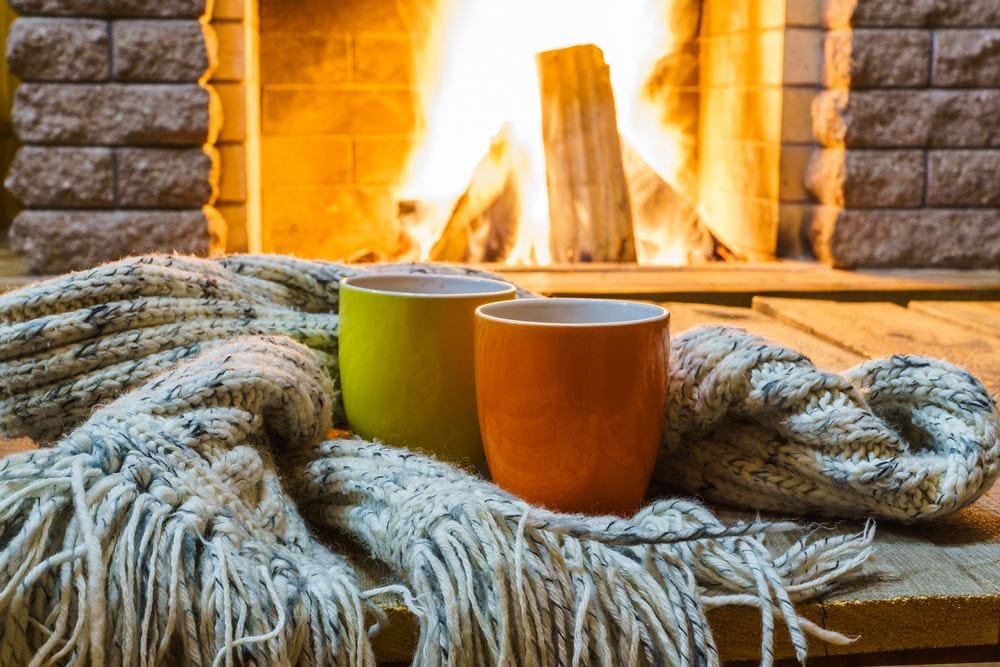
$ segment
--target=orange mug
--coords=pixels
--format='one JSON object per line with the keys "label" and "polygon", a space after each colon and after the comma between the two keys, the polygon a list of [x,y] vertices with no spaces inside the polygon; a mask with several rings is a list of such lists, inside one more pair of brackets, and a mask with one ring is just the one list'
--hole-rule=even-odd
{"label": "orange mug", "polygon": [[657,305],[614,300],[551,298],[514,300],[483,305],[476,309],[475,344],[475,370],[478,413],[488,467],[495,484],[532,503],[563,512],[628,515],[639,508],[651,478],[664,427],[669,359],[669,312]]}

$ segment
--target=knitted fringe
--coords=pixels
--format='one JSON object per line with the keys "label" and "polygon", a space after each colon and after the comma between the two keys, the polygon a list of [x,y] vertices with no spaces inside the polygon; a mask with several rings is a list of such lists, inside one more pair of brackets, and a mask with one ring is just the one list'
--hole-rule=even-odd
{"label": "knitted fringe", "polygon": [[[320,362],[307,349],[286,339],[246,338],[208,352],[101,409],[53,448],[11,457],[0,463],[0,615],[8,620],[0,637],[0,664],[317,664],[372,664],[366,617],[377,620],[378,612],[367,600],[379,590],[361,591],[351,563],[315,542],[298,514],[293,496],[316,522],[352,535],[405,578],[406,587],[396,587],[422,623],[417,665],[512,664],[543,665],[635,664],[714,665],[720,663],[704,611],[715,606],[742,604],[762,609],[764,664],[770,664],[775,616],[785,619],[799,659],[805,659],[807,633],[836,642],[848,641],[797,616],[792,601],[822,592],[841,577],[856,571],[871,552],[872,532],[797,543],[773,555],[765,545],[768,536],[797,528],[793,524],[766,522],[724,524],[690,501],[660,501],[630,519],[560,515],[534,508],[457,469],[413,453],[357,440],[317,441],[330,425],[332,386]],[[285,461],[288,489],[280,486],[273,459]]]}
{"label": "knitted fringe", "polygon": [[[0,664],[187,664],[196,665],[375,664],[365,627],[365,615],[379,612],[362,597],[353,566],[315,541],[282,489],[268,452],[260,450],[262,424],[291,440],[320,438],[315,415],[287,412],[290,383],[303,380],[300,365],[312,371],[303,392],[293,397],[316,412],[330,413],[330,382],[308,350],[248,340],[237,359],[222,349],[168,376],[97,412],[86,424],[51,448],[14,456],[0,462],[0,614],[9,620],[0,635]],[[220,382],[240,392],[238,407],[225,399],[212,405]],[[269,370],[262,381],[245,381],[260,363]]]}
{"label": "knitted fringe", "polygon": [[410,453],[356,440],[336,440],[319,444],[305,467],[295,470],[294,496],[304,502],[305,511],[318,522],[358,536],[373,555],[406,575],[411,594],[403,599],[423,621],[417,659],[420,665],[472,664],[587,665],[593,664],[714,665],[720,661],[705,616],[706,608],[734,604],[757,606],[763,614],[762,664],[771,664],[775,615],[785,619],[797,657],[806,659],[806,634],[842,644],[848,639],[818,627],[795,613],[792,601],[825,592],[833,582],[858,569],[871,553],[872,526],[859,535],[838,536],[811,542],[801,540],[775,555],[764,544],[770,535],[800,529],[796,524],[768,522],[722,524],[705,508],[686,500],[656,501],[630,519],[562,515],[535,508],[450,466]]}

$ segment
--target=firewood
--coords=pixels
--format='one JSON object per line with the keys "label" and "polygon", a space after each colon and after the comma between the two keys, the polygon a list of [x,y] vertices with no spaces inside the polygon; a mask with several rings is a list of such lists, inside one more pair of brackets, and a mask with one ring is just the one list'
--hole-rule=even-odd
{"label": "firewood", "polygon": [[537,54],[537,62],[541,93],[542,121],[550,218],[550,250],[555,263],[589,262],[634,262],[636,258],[630,203],[622,162],[614,99],[609,77],[609,69],[599,48],[593,45],[581,45]]}
{"label": "firewood", "polygon": [[516,147],[509,127],[505,126],[493,139],[488,153],[475,167],[468,187],[457,201],[441,236],[431,249],[430,259],[434,261],[465,262],[500,262],[505,260],[514,244],[522,208],[522,203],[517,170]]}
{"label": "firewood", "polygon": [[654,258],[656,262],[673,261],[677,263],[698,263],[712,260],[716,250],[716,242],[692,202],[679,192],[648,164],[628,142],[622,139],[624,169],[629,190],[636,242],[643,258]]}

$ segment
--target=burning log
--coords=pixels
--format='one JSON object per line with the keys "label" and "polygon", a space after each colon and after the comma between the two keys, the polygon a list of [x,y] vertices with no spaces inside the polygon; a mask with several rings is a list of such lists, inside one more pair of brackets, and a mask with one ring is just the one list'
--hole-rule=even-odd
{"label": "burning log", "polygon": [[694,204],[663,179],[639,154],[629,143],[622,139],[624,169],[627,177],[636,241],[643,257],[656,263],[668,263],[675,264],[704,262],[714,259],[717,242],[702,220]]}
{"label": "burning log", "polygon": [[475,167],[469,186],[457,201],[441,236],[431,249],[430,259],[434,261],[467,262],[497,262],[505,260],[514,244],[521,214],[522,204],[516,167],[516,150],[510,128],[505,126],[492,140],[489,152]]}
{"label": "burning log", "polygon": [[550,219],[550,243],[553,260],[558,263],[595,261],[635,262],[636,255],[629,195],[624,173],[614,99],[609,77],[609,69],[599,48],[593,45],[581,45],[537,54],[537,62],[541,93],[542,119]]}

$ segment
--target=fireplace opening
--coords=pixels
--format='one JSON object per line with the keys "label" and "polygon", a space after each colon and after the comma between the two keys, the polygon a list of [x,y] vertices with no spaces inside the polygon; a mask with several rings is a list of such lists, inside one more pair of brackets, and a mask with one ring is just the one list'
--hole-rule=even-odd
{"label": "fireplace opening", "polygon": [[[746,34],[727,35],[727,46],[742,41],[750,60],[717,62],[720,41],[703,30],[704,11],[726,11],[695,0],[635,0],[624,4],[593,0],[510,0],[361,0],[300,6],[281,0],[261,0],[262,249],[365,261],[430,260],[532,266],[594,262],[671,266],[730,259],[769,259],[776,253],[777,203],[769,181],[777,181],[777,161],[756,137],[780,122],[780,96],[755,96],[750,104],[759,124],[732,142],[720,141],[743,122],[744,99],[716,94],[723,84],[736,93],[762,86],[780,89],[781,80],[757,81],[780,64],[779,17]],[[720,144],[718,156],[700,156],[701,143]],[[748,173],[736,184],[735,168]],[[760,205],[770,198],[773,211]]]}

